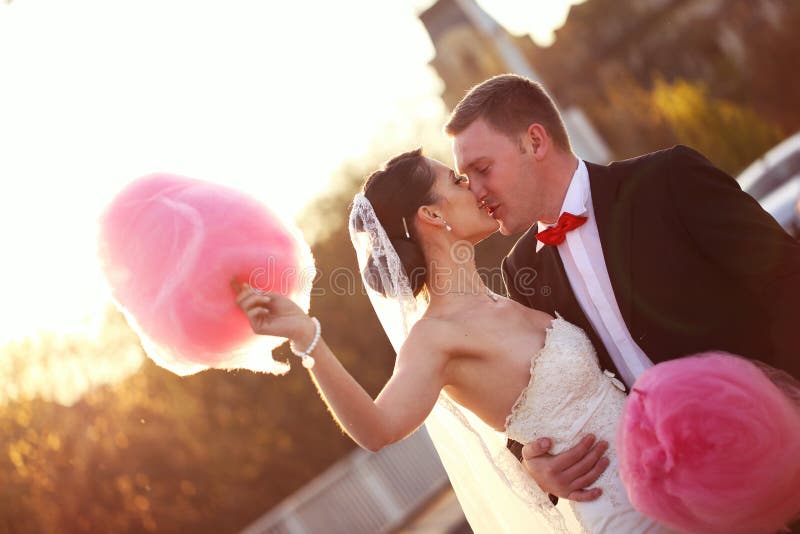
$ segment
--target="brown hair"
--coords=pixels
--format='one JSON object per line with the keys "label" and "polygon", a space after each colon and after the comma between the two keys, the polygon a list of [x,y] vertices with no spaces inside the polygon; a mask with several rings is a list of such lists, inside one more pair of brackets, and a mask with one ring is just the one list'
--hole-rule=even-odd
{"label": "brown hair", "polygon": [[[380,169],[372,173],[366,180],[363,187],[363,194],[369,200],[378,219],[392,243],[401,261],[415,297],[424,287],[427,271],[426,262],[420,245],[416,237],[415,216],[419,207],[436,201],[436,195],[432,190],[435,180],[435,175],[427,160],[422,154],[423,149],[419,148],[396,156],[389,161]],[[386,295],[380,276],[377,276],[377,261],[385,262],[385,258],[374,258],[370,257],[365,268],[365,278],[371,287],[382,294]],[[411,236],[406,238],[406,226]],[[405,227],[403,221],[404,217],[406,222]]]}
{"label": "brown hair", "polygon": [[551,137],[555,145],[563,150],[571,150],[569,139],[562,119],[554,103],[541,84],[514,74],[506,74],[493,77],[473,87],[454,109],[445,127],[446,133],[451,136],[457,135],[479,118],[485,119],[490,126],[513,139],[525,132],[531,124],[538,123],[542,125]]}

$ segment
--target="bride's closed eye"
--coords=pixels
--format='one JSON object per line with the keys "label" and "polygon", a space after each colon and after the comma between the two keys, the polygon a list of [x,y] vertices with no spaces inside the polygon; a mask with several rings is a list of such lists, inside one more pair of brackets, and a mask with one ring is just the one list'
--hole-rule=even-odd
{"label": "bride's closed eye", "polygon": [[455,185],[459,185],[463,183],[468,183],[469,181],[468,177],[464,175],[457,175],[453,174],[454,178],[454,181]]}

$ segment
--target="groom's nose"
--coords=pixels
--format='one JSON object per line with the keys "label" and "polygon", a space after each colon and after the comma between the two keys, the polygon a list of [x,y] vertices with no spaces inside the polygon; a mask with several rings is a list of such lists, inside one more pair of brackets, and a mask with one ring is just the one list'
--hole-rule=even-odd
{"label": "groom's nose", "polygon": [[486,195],[485,187],[484,189],[477,181],[471,180],[468,183],[469,189],[475,197],[479,202],[483,201],[483,200]]}

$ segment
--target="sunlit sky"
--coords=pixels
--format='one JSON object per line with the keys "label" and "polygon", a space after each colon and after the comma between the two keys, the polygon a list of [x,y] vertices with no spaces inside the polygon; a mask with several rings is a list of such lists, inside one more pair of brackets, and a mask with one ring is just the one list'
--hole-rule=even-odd
{"label": "sunlit sky", "polygon": [[[416,13],[433,3],[429,0],[391,1],[354,0],[294,2],[171,0],[103,1],[75,0],[0,0],[0,242],[4,256],[0,281],[0,342],[32,335],[41,329],[68,333],[92,328],[100,305],[106,301],[94,259],[95,220],[108,200],[127,182],[154,171],[171,172],[232,185],[259,197],[292,219],[313,196],[323,194],[333,171],[344,161],[360,158],[387,124],[440,116],[444,107],[438,97],[442,84],[428,64],[435,51]],[[485,0],[478,3],[514,34],[530,34],[540,45],[549,43],[574,0]]]}

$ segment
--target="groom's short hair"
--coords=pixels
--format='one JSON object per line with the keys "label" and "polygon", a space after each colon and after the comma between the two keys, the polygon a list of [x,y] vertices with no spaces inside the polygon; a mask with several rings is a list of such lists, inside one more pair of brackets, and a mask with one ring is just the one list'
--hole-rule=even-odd
{"label": "groom's short hair", "polygon": [[545,128],[556,146],[567,151],[571,150],[569,138],[561,116],[553,101],[541,85],[536,82],[514,74],[506,74],[493,77],[473,87],[461,101],[457,104],[445,126],[445,132],[452,137],[464,130],[477,119],[483,118],[496,130],[514,139],[526,131],[531,124],[538,123]]}

